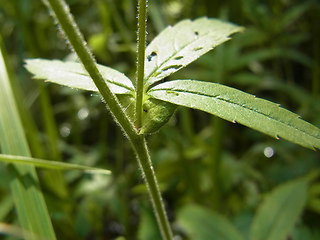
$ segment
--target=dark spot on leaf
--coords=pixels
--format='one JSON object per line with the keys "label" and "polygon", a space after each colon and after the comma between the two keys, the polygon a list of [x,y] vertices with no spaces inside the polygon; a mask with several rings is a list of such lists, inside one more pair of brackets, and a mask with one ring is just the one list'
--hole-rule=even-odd
{"label": "dark spot on leaf", "polygon": [[174,70],[178,69],[184,65],[172,65],[167,67],[166,67],[162,69],[162,72],[172,69],[176,69]]}
{"label": "dark spot on leaf", "polygon": [[147,60],[150,62],[153,58],[153,57],[157,56],[157,54],[154,50],[150,55],[147,56]]}
{"label": "dark spot on leaf", "polygon": [[143,111],[147,113],[149,111],[147,109],[143,109]]}
{"label": "dark spot on leaf", "polygon": [[203,47],[198,47],[193,49],[194,51],[198,51],[203,49]]}
{"label": "dark spot on leaf", "polygon": [[198,33],[200,32],[196,31],[194,32],[195,36],[198,36],[200,34]]}
{"label": "dark spot on leaf", "polygon": [[175,60],[179,60],[183,58],[183,56],[178,56],[173,59]]}

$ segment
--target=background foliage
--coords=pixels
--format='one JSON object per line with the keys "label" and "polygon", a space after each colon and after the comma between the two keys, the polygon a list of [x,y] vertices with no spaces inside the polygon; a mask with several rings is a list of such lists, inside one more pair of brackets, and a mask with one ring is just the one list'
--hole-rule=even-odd
{"label": "background foliage", "polygon": [[[7,50],[9,62],[15,82],[14,90],[33,157],[60,160],[106,168],[112,171],[112,176],[88,175],[73,171],[65,172],[59,181],[49,171],[39,170],[40,181],[54,225],[58,239],[114,239],[121,236],[127,239],[160,239],[158,231],[134,157],[129,145],[96,95],[34,80],[23,67],[24,59],[35,57],[51,59],[74,59],[63,37],[58,34],[46,9],[40,1],[28,0],[0,1],[0,32]],[[184,220],[189,218],[188,205],[198,205],[190,210],[201,208],[194,216],[201,220],[203,209],[225,216],[243,236],[249,236],[249,227],[258,208],[268,192],[285,182],[306,176],[310,177],[306,205],[299,221],[290,235],[291,239],[319,239],[320,209],[319,153],[282,140],[276,140],[242,126],[223,121],[203,112],[179,108],[176,115],[158,134],[149,136],[149,144],[156,173],[166,201],[169,217],[178,239],[187,239],[188,232],[184,230]],[[149,0],[148,42],[167,25],[183,19],[204,16],[225,19],[246,27],[245,32],[235,35],[232,40],[202,57],[197,61],[174,75],[175,79],[189,78],[223,83],[278,103],[319,127],[320,123],[320,29],[319,25],[320,5],[316,1],[232,0],[225,1],[201,0]],[[99,63],[118,69],[131,78],[135,72],[136,2],[131,0],[68,0],[71,10]],[[7,183],[8,176],[2,163],[0,169],[0,221],[16,225],[16,217]]]}

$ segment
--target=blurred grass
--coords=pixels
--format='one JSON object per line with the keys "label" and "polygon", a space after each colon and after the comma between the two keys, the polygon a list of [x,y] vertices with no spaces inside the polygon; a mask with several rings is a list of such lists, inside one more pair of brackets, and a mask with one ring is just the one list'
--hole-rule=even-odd
{"label": "blurred grass", "polygon": [[[150,211],[144,207],[149,200],[145,197],[139,172],[135,169],[135,160],[127,142],[119,131],[97,96],[32,80],[23,68],[24,59],[30,57],[54,59],[73,58],[63,39],[57,32],[44,6],[38,1],[24,0],[10,1],[0,0],[0,28],[17,83],[23,91],[18,95],[26,133],[33,156],[65,161],[110,169],[114,174],[107,179],[87,176],[77,172],[67,172],[62,176],[67,187],[68,197],[66,202],[55,189],[59,189],[55,183],[52,189],[46,182],[47,172],[41,171],[39,175],[56,231],[59,239],[109,239],[124,236],[128,239],[139,239],[152,223],[146,220],[150,218]],[[245,26],[246,31],[224,45],[201,58],[189,67],[176,74],[174,78],[190,78],[223,83],[278,103],[295,112],[314,124],[320,127],[319,74],[319,23],[320,7],[317,1],[229,0],[224,2],[213,0],[149,0],[148,42],[163,28],[184,18],[196,18],[201,16],[218,17]],[[198,111],[180,108],[174,118],[156,135],[150,136],[148,140],[155,166],[155,170],[163,190],[170,218],[174,222],[178,209],[188,203],[196,203],[208,209],[216,211],[237,223],[238,229],[242,232],[264,195],[280,183],[296,179],[320,167],[320,154],[284,141],[277,141],[247,128],[220,120]],[[68,2],[75,17],[99,62],[125,72],[130,78],[135,74],[134,53],[136,26],[135,1],[127,0],[72,0]],[[320,213],[317,207],[311,204],[305,211],[293,237],[294,240],[305,239],[309,236],[319,236]],[[0,184],[0,201],[4,206],[10,194],[7,185]],[[0,221],[14,222],[16,218],[12,211],[4,211]],[[187,239],[177,226],[173,228],[176,234]],[[270,148],[274,151],[272,157],[266,157],[264,152]],[[313,203],[318,202],[319,196],[315,193],[309,200]],[[320,179],[316,178],[313,184],[317,186]],[[7,173],[0,167],[1,173]]]}
{"label": "blurred grass", "polygon": [[[38,179],[34,167],[30,166],[21,166],[9,164],[7,168],[10,178],[10,184],[19,220],[23,229],[32,233],[39,237],[49,239],[56,239],[53,229],[48,211],[41,191],[39,187]],[[23,129],[13,95],[14,93],[11,87],[11,82],[9,79],[7,58],[1,37],[0,37],[0,79],[1,83],[0,96],[0,103],[1,107],[0,114],[0,129],[1,151],[6,154],[19,155],[29,157],[31,156],[27,141],[24,134]]]}

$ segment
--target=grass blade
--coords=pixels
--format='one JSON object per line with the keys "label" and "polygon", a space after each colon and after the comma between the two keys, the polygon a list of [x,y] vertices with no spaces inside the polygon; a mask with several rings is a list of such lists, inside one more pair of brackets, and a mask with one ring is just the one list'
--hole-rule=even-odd
{"label": "grass blade", "polygon": [[[7,168],[10,175],[10,185],[18,215],[19,221],[21,225],[25,230],[33,233],[40,237],[47,239],[56,239],[47,208],[41,191],[39,185],[37,175],[33,166],[18,166],[9,164]],[[0,140],[2,153],[9,154],[14,154],[24,156],[30,156],[30,152],[19,116],[14,99],[7,70],[3,45],[0,38],[0,87]]]}
{"label": "grass blade", "polygon": [[77,164],[73,164],[69,163],[55,161],[42,159],[35,158],[22,156],[9,155],[5,154],[0,154],[0,161],[10,163],[25,165],[29,165],[33,166],[47,169],[66,170],[81,170],[88,173],[93,173],[110,174],[110,171],[108,170],[90,167]]}

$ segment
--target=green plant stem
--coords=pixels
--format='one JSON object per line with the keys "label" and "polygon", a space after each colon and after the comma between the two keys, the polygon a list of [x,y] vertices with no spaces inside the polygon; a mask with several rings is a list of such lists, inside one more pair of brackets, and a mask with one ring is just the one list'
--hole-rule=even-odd
{"label": "green plant stem", "polygon": [[150,195],[154,210],[162,236],[164,240],[172,240],[173,237],[169,222],[167,218],[164,206],[158,185],[156,177],[151,161],[146,142],[144,135],[138,135],[138,137],[134,139],[132,143],[134,147],[138,160],[139,167],[142,169],[144,179],[146,183],[148,191]]}
{"label": "green plant stem", "polygon": [[136,114],[137,120],[136,124],[139,129],[142,125],[142,112],[143,98],[144,90],[143,92],[144,72],[145,51],[146,33],[146,9],[147,1],[145,0],[139,0],[138,5],[138,28],[137,45],[138,43],[137,50],[137,75],[136,90],[137,94],[136,99]]}
{"label": "green plant stem", "polygon": [[[59,23],[71,45],[82,63],[97,87],[104,100],[108,106],[115,119],[119,124],[131,143],[134,150],[137,156],[138,164],[142,171],[153,206],[156,217],[164,240],[172,240],[172,234],[166,214],[157,181],[154,173],[144,135],[139,135],[136,129],[123,110],[117,98],[111,91],[105,82],[97,68],[95,61],[89,50],[86,46],[85,42],[72,17],[66,4],[63,0],[47,0],[48,8],[52,10],[56,19]],[[143,53],[142,62],[144,63],[144,48],[142,48]],[[144,1],[144,8],[146,8],[146,1]],[[138,58],[141,64],[141,56]],[[138,68],[144,70],[144,66]],[[142,74],[142,84],[143,82],[143,72]],[[144,32],[145,30],[145,21],[144,23]],[[143,91],[142,87],[139,91]]]}

